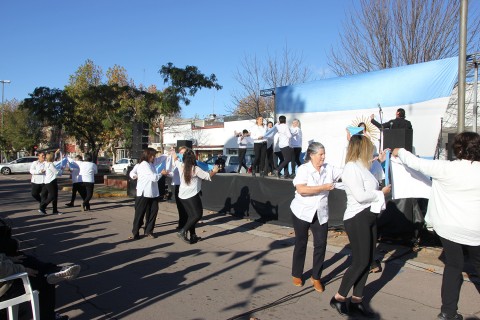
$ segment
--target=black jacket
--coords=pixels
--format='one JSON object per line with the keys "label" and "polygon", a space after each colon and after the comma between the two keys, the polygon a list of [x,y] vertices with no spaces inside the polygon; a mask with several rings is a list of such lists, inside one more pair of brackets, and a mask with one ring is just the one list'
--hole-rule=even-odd
{"label": "black jacket", "polygon": [[[413,129],[410,121],[407,120],[403,118],[396,118],[384,123],[383,124],[383,128],[386,129]],[[373,124],[378,128],[381,129],[382,125],[374,119],[372,119],[371,122]]]}

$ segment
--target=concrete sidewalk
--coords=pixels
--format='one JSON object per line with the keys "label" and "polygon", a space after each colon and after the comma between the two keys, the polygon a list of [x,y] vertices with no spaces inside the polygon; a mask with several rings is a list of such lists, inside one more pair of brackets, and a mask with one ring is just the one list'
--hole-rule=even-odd
{"label": "concrete sidewalk", "polygon": [[[61,208],[69,199],[69,192],[61,192],[59,202],[63,215],[38,215],[36,205],[30,195],[28,181],[14,176],[10,178],[0,177],[0,190],[1,216],[8,218],[14,227],[14,232],[22,241],[22,249],[45,260],[58,263],[75,262],[82,266],[82,272],[77,280],[61,283],[57,291],[57,311],[68,315],[73,319],[249,319],[253,317],[260,319],[344,319],[329,307],[329,301],[338,288],[342,276],[349,264],[347,242],[344,234],[331,232],[323,277],[327,289],[322,294],[316,293],[307,281],[302,289],[292,286],[290,273],[293,238],[293,229],[241,219],[206,211],[197,233],[204,240],[194,245],[185,244],[176,237],[175,230],[177,215],[174,203],[161,202],[155,231],[157,239],[143,238],[137,241],[128,241],[133,215],[133,200],[129,198],[104,198],[92,200],[92,211],[83,213],[79,206],[72,208]],[[424,248],[416,253],[405,247],[382,244],[378,250],[385,255],[382,273],[370,275],[366,290],[366,300],[377,315],[377,319],[435,319],[440,307],[441,262],[437,260],[441,250],[434,248]],[[462,288],[459,309],[466,319],[480,319],[480,286],[466,280]],[[311,266],[311,248],[309,248],[305,269],[306,279]]]}

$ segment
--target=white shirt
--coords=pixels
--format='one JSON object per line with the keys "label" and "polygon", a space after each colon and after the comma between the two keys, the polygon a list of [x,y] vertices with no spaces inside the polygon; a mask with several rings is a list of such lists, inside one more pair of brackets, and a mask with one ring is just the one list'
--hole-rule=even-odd
{"label": "white shirt", "polygon": [[290,129],[291,134],[290,145],[293,148],[301,148],[302,146],[302,131],[300,127],[293,127],[293,125]]}
{"label": "white shirt", "polygon": [[51,162],[45,162],[45,176],[44,183],[47,184],[55,180],[61,171],[61,170],[56,169],[54,164]]}
{"label": "white shirt", "polygon": [[78,163],[79,167],[78,182],[94,183],[94,175],[98,172],[96,164],[93,163],[88,161],[82,161]]}
{"label": "white shirt", "polygon": [[371,212],[380,213],[381,208],[385,207],[385,200],[383,192],[378,190],[379,186],[378,180],[371,173],[359,160],[355,162],[348,162],[345,166],[342,175],[342,179],[347,197],[347,206],[343,220],[347,220],[354,217],[358,213],[366,208],[371,207]]}
{"label": "white shirt", "polygon": [[83,161],[75,160],[74,162],[73,160],[71,161],[69,157],[68,167],[69,166],[71,174],[72,182],[73,183],[78,183],[82,181],[79,181],[79,168],[80,170],[79,163]]}
{"label": "white shirt", "polygon": [[[267,131],[265,126],[261,125],[262,126],[256,125],[255,125],[251,128],[250,133],[250,135],[253,140],[254,143],[259,143],[266,142],[266,138],[264,138],[266,131]],[[259,138],[262,137],[261,139]]]}
{"label": "white shirt", "polygon": [[277,132],[276,134],[275,132],[273,144],[274,145],[273,150],[275,152],[279,152],[281,151],[279,145],[279,133]]}
{"label": "white shirt", "polygon": [[427,210],[426,220],[433,228],[438,235],[448,240],[458,243],[473,246],[480,246],[480,161],[473,162],[466,160],[445,161],[441,160],[427,160],[418,158],[404,149],[400,149],[398,155],[402,162],[411,168],[432,177],[432,187]]}
{"label": "white shirt", "polygon": [[[295,190],[295,196],[290,207],[294,215],[301,220],[308,222],[312,222],[316,212],[320,225],[325,224],[329,220],[328,199],[329,191],[323,191],[315,195],[302,196]],[[332,183],[338,180],[342,172],[340,169],[337,169],[325,163],[321,168],[319,173],[310,161],[297,168],[296,176],[293,181],[294,186],[304,184],[308,186],[318,186],[329,183]]]}
{"label": "white shirt", "polygon": [[37,160],[33,162],[32,163],[30,167],[30,172],[32,175],[31,182],[35,184],[44,184],[45,174],[44,170],[45,168],[45,160],[43,163]]}
{"label": "white shirt", "polygon": [[138,177],[138,173],[137,171],[139,164],[138,162],[132,169],[129,174],[129,175],[132,180],[136,180]]}
{"label": "white shirt", "polygon": [[237,138],[238,148],[242,149],[246,149],[249,144],[253,144],[253,139],[249,136],[241,136]]}
{"label": "white shirt", "polygon": [[180,199],[188,199],[198,194],[201,190],[201,184],[202,180],[212,181],[209,173],[204,171],[197,166],[195,166],[195,171],[192,176],[190,183],[188,185],[185,181],[183,172],[184,170],[184,164],[177,160],[175,164],[178,169],[180,177],[181,183],[180,181],[179,196]]}
{"label": "white shirt", "polygon": [[148,198],[155,198],[159,196],[158,182],[162,175],[156,173],[155,165],[146,161],[142,161],[136,168],[137,182],[136,191],[137,189],[136,196],[142,196]]}
{"label": "white shirt", "polygon": [[290,130],[288,126],[284,123],[276,124],[276,125],[278,133],[278,144],[279,148],[283,148],[291,146],[290,145],[290,139],[292,135]]}

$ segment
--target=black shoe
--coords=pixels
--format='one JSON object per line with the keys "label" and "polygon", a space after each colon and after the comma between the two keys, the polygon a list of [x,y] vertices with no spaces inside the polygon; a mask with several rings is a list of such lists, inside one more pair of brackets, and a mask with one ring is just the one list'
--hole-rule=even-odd
{"label": "black shoe", "polygon": [[349,306],[349,312],[350,314],[354,314],[361,315],[367,318],[371,318],[375,317],[375,314],[367,309],[363,303],[364,302],[356,303],[351,302]]}
{"label": "black shoe", "polygon": [[265,174],[262,170],[260,173],[260,177],[263,177],[261,178],[265,177]]}
{"label": "black shoe", "polygon": [[74,204],[70,202],[68,203],[66,203],[65,206],[70,207],[74,207]]}
{"label": "black shoe", "polygon": [[37,211],[41,214],[46,215],[47,213],[45,209],[40,209]]}
{"label": "black shoe", "polygon": [[197,236],[196,234],[192,235],[190,237],[190,244],[194,244],[198,242],[199,240],[200,242],[202,238]]}
{"label": "black shoe", "polygon": [[463,316],[457,313],[454,315],[449,316],[447,313],[442,312],[438,315],[437,319],[442,320],[463,320]]}
{"label": "black shoe", "polygon": [[190,244],[190,241],[187,236],[186,232],[183,229],[178,232],[177,231],[177,236],[186,243]]}
{"label": "black shoe", "polygon": [[333,298],[330,301],[330,306],[335,309],[336,309],[339,314],[343,316],[348,316],[348,312],[347,305],[346,301],[341,302],[341,301],[336,300],[335,297],[331,297]]}
{"label": "black shoe", "polygon": [[382,271],[382,267],[380,261],[377,259],[373,261],[370,267],[369,273],[378,273]]}
{"label": "black shoe", "polygon": [[294,179],[296,175],[295,174],[294,172],[293,174],[289,175],[288,179]]}

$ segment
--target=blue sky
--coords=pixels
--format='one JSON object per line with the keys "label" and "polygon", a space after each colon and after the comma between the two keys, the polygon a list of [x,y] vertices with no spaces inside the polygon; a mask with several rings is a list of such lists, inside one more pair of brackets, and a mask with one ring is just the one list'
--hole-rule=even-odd
{"label": "blue sky", "polygon": [[215,0],[200,1],[120,0],[86,0],[80,1],[47,0],[43,1],[2,1],[0,8],[1,26],[0,79],[12,80],[11,84],[5,85],[5,100],[15,99],[22,100],[38,86],[63,89],[69,78],[88,58],[105,71],[115,64],[123,66],[136,84],[164,86],[158,72],[162,65],[171,62],[178,67],[194,65],[207,75],[214,73],[223,87],[222,91],[202,90],[196,95],[189,106],[183,108],[182,115],[204,117],[211,113],[226,114],[225,108],[233,105],[232,93],[238,86],[233,77],[244,55],[255,55],[259,58],[281,52],[286,44],[294,53],[303,55],[305,63],[321,75],[329,72],[325,56],[332,43],[336,41],[344,12],[352,0],[323,1],[318,0],[294,1],[288,0],[237,1]]}

